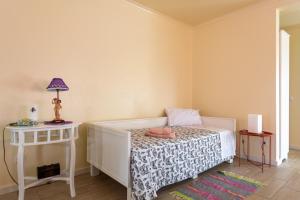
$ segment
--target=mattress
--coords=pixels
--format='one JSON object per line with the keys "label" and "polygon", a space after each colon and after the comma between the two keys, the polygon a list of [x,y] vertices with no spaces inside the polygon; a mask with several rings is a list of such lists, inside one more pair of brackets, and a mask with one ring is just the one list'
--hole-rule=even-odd
{"label": "mattress", "polygon": [[207,126],[199,125],[201,126],[185,126],[191,128],[206,129],[211,131],[215,131],[219,133],[220,134],[221,144],[221,152],[222,158],[226,158],[230,156],[235,155],[236,149],[236,141],[235,134],[233,131],[225,129],[218,128]]}
{"label": "mattress", "polygon": [[172,129],[176,134],[176,139],[164,139],[144,136],[148,129],[134,129],[130,130],[131,134],[131,163],[130,167],[132,182],[132,188],[133,198],[139,200],[149,200],[153,199],[157,196],[156,192],[162,187],[190,178],[197,176],[198,174],[207,170],[229,159],[233,158],[234,154],[225,155],[222,150],[226,144],[224,142],[224,138],[230,140],[226,137],[233,134],[225,130],[217,129],[206,127],[172,127]]}

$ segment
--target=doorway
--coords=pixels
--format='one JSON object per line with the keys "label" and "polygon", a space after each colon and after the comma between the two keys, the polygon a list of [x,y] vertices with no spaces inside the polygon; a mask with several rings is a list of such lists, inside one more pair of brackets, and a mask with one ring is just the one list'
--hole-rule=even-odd
{"label": "doorway", "polygon": [[277,79],[278,77],[277,98],[277,118],[278,122],[277,129],[279,134],[276,139],[277,139],[278,150],[276,159],[279,164],[288,158],[289,149],[300,150],[300,122],[297,121],[300,119],[300,3],[286,8],[280,11],[279,51],[278,72]]}

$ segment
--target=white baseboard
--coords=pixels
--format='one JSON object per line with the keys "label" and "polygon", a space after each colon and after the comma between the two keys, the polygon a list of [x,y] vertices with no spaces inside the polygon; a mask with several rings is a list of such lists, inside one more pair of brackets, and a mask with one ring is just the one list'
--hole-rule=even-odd
{"label": "white baseboard", "polygon": [[290,144],[289,149],[294,150],[300,151],[300,147],[299,146],[295,146],[291,145]]}
{"label": "white baseboard", "polygon": [[91,172],[90,171],[90,167],[89,166],[87,167],[81,168],[76,170],[75,172],[75,176],[77,176]]}
{"label": "white baseboard", "polygon": [[[262,162],[260,161],[262,160],[260,156],[251,156],[250,154],[249,158],[250,160],[258,162]],[[275,160],[271,160],[271,165],[275,166],[279,166],[281,163],[279,163],[279,162]],[[241,158],[246,159],[246,156],[245,155],[241,155]],[[266,163],[270,162],[269,161],[267,157],[266,159]]]}
{"label": "white baseboard", "polygon": [[15,185],[7,185],[0,187],[0,195],[8,193],[14,192],[18,190],[18,187]]}
{"label": "white baseboard", "polygon": [[[1,186],[0,189],[0,195],[8,193],[17,191],[18,189],[17,185],[8,185],[4,186]],[[90,169],[89,167],[85,167],[85,168],[76,169],[75,173],[75,177],[76,176],[84,174],[89,173],[89,169]]]}

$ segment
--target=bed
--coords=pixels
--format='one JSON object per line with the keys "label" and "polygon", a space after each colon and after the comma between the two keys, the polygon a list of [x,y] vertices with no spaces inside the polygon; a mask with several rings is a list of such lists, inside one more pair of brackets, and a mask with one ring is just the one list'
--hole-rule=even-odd
{"label": "bed", "polygon": [[198,174],[207,170],[226,161],[232,163],[235,152],[235,142],[236,120],[229,118],[203,117],[202,115],[201,119],[203,123],[201,126],[180,126],[172,127],[176,134],[176,139],[161,139],[150,137],[144,135],[150,127],[162,127],[167,125],[167,117],[140,119],[94,122],[88,124],[87,153],[87,160],[90,165],[90,172],[92,176],[98,175],[100,171],[108,175],[123,185],[127,188],[127,200],[135,199],[139,200],[143,199],[148,200],[154,199],[158,190],[163,187],[189,178],[196,178]]}

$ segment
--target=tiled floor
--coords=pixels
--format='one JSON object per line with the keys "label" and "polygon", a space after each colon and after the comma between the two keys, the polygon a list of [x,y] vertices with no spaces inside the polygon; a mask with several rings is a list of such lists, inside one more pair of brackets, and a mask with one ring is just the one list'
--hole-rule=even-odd
{"label": "tiled floor", "polygon": [[[211,170],[225,170],[233,172],[256,179],[266,184],[266,185],[253,195],[248,198],[250,200],[265,200],[269,199],[276,200],[300,200],[300,151],[291,151],[289,155],[289,160],[287,161],[279,167],[266,168],[265,172],[261,174],[261,170],[257,167],[243,161],[241,167],[238,167],[236,160],[234,164],[229,164],[225,163]],[[126,200],[126,189],[117,182],[103,174],[96,177],[91,177],[87,174],[76,177],[76,191],[77,195],[75,200]],[[26,191],[26,200],[70,200],[68,186],[63,182],[56,182],[30,189]],[[169,193],[182,184],[186,184],[192,180],[188,180],[183,182],[166,187],[160,190],[158,194],[158,200],[173,200]],[[0,200],[17,200],[17,192],[1,195]]]}

